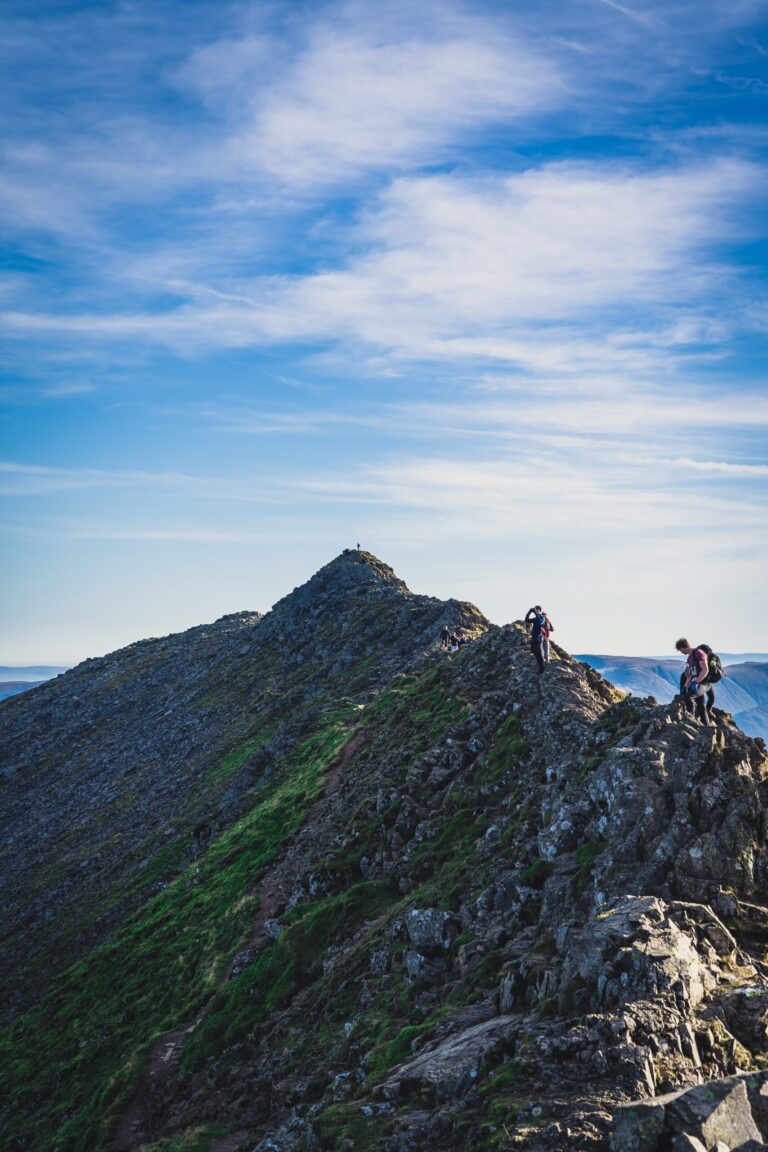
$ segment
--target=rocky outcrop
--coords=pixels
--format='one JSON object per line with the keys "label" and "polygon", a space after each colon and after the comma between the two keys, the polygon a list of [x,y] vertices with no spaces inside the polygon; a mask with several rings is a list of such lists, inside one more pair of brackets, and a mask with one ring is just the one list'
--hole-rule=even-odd
{"label": "rocky outcrop", "polygon": [[694,1152],[714,1150],[718,1152],[746,1152],[765,1147],[764,1137],[768,1136],[768,1074],[760,1073],[730,1077],[625,1106],[616,1112],[610,1144],[611,1152],[661,1152],[666,1149]]}

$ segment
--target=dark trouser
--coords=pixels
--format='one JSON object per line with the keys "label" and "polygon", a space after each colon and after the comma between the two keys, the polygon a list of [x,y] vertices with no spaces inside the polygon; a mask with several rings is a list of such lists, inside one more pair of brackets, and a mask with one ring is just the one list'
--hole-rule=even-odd
{"label": "dark trouser", "polygon": [[714,688],[707,680],[700,684],[695,695],[691,696],[684,688],[684,673],[680,681],[680,690],[689,711],[693,710],[698,719],[705,725],[709,723],[710,716],[714,707],[715,697]]}
{"label": "dark trouser", "polygon": [[549,660],[549,640],[544,636],[540,636],[531,640],[531,650],[536,659],[540,672],[543,672],[546,664]]}
{"label": "dark trouser", "polygon": [[714,706],[714,702],[715,696],[713,687],[706,682],[700,685],[694,698],[694,703],[697,715],[701,722],[705,724],[709,723],[711,711]]}

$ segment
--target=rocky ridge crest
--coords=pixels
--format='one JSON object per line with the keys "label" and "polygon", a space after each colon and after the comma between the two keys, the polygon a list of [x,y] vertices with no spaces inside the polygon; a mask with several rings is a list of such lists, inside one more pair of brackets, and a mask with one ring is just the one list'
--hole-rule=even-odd
{"label": "rocky ridge crest", "polygon": [[89,660],[20,697],[3,702],[0,727],[0,796],[5,834],[0,841],[0,905],[4,912],[4,930],[0,937],[0,994],[10,1015],[39,997],[53,974],[105,938],[184,866],[191,864],[210,839],[232,824],[269,784],[292,747],[317,724],[317,712],[327,703],[358,708],[396,672],[433,646],[435,631],[445,622],[473,634],[488,624],[473,606],[411,594],[390,568],[368,553],[345,551],[267,613],[241,612],[169,637],[140,641],[107,656]]}
{"label": "rocky ridge crest", "polygon": [[[280,700],[282,717],[299,716],[267,782],[241,790],[237,803],[153,893],[143,893],[123,924],[81,951],[77,973],[62,971],[48,997],[14,1021],[13,1147],[35,1149],[200,1149],[281,1152],[333,1149],[634,1150],[763,1147],[768,1133],[763,1067],[768,1066],[766,811],[768,768],[763,743],[746,737],[720,712],[716,728],[702,729],[679,706],[629,699],[560,649],[543,677],[535,675],[522,624],[493,628],[470,606],[413,597],[380,562],[353,554],[334,563],[343,569],[343,593],[327,568],[255,626],[274,679],[261,682]],[[70,1023],[82,995],[93,996],[108,970],[122,974],[130,962],[136,970],[73,1032]],[[34,1067],[34,1045],[46,1037],[59,1071],[53,1102],[40,1105],[47,1078]],[[453,656],[435,651],[440,624],[448,618],[477,637]],[[300,695],[278,692],[285,676],[309,665]],[[259,762],[274,735],[257,730],[249,754]],[[36,775],[31,761],[8,782]],[[246,657],[221,662],[231,676]]]}

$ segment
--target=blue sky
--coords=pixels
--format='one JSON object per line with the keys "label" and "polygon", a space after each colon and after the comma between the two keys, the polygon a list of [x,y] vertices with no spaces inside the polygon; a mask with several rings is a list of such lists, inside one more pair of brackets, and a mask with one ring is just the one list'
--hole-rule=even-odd
{"label": "blue sky", "polygon": [[711,2],[369,3],[5,2],[0,19],[0,224],[4,244],[0,280],[0,527],[4,552],[0,663],[70,662],[241,609],[265,609],[343,548],[359,541],[393,565],[415,591],[472,599],[497,622],[516,618],[535,600],[550,609],[559,641],[572,650],[663,654],[681,632],[729,651],[768,648],[765,592],[768,393],[765,388],[767,219],[768,4]]}

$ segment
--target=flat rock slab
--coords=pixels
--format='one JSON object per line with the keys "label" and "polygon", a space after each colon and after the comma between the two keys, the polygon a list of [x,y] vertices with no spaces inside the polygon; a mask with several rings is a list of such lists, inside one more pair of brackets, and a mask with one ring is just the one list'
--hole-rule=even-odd
{"label": "flat rock slab", "polygon": [[473,1086],[483,1068],[491,1057],[512,1041],[518,1030],[520,1022],[518,1016],[507,1015],[495,1017],[449,1036],[428,1050],[421,1052],[412,1059],[398,1066],[393,1073],[379,1088],[379,1092],[390,1098],[416,1090],[427,1092],[440,1103],[463,1095]]}

